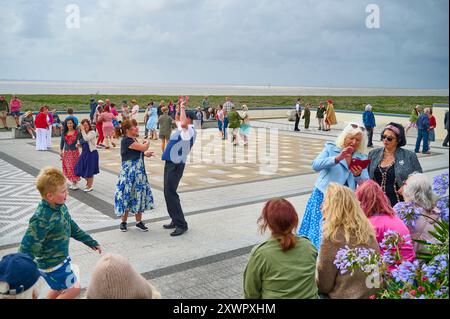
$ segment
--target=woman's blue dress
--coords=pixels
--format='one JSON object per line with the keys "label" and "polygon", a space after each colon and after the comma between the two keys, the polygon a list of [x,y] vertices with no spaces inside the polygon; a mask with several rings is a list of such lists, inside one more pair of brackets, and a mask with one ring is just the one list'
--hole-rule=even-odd
{"label": "woman's blue dress", "polygon": [[89,144],[81,138],[80,143],[82,146],[82,152],[75,167],[75,175],[85,178],[92,178],[94,175],[99,174],[99,157],[97,149],[91,152],[89,148]]}
{"label": "woman's blue dress", "polygon": [[158,120],[157,109],[156,107],[152,107],[150,110],[149,118],[146,124],[146,128],[149,130],[155,130],[157,125]]}

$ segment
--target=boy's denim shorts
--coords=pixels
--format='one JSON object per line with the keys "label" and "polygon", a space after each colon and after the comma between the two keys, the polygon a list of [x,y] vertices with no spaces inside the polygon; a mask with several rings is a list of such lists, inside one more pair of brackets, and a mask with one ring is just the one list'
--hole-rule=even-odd
{"label": "boy's denim shorts", "polygon": [[52,290],[59,291],[68,289],[75,285],[77,278],[71,267],[71,258],[67,257],[62,264],[59,265],[44,271],[45,270],[40,270],[42,276],[46,281]]}
{"label": "boy's denim shorts", "polygon": [[20,117],[20,111],[11,111],[10,114],[11,116],[16,117]]}

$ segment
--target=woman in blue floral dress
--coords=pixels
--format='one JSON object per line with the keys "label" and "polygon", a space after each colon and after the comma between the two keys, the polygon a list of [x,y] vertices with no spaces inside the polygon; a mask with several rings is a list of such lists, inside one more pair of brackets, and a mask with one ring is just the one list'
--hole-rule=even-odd
{"label": "woman in blue floral dress", "polygon": [[130,214],[135,216],[137,222],[136,227],[143,231],[148,231],[148,229],[142,221],[142,213],[147,210],[154,209],[154,202],[151,189],[146,174],[144,162],[144,156],[149,157],[153,156],[153,152],[149,151],[149,141],[145,141],[141,143],[136,139],[139,131],[138,127],[132,124],[131,120],[127,120],[122,123],[121,130],[123,137],[121,143],[121,151],[122,165],[115,191],[115,214],[121,218],[120,230],[123,232],[127,231],[127,219]]}
{"label": "woman in blue floral dress", "polygon": [[365,151],[365,140],[366,136],[364,133],[365,128],[356,123],[350,123],[343,131],[337,139],[335,143],[331,142],[326,142],[325,147],[312,163],[312,167],[319,175],[311,196],[308,201],[298,234],[309,239],[319,251],[322,238],[322,215],[321,206],[324,200],[324,195],[329,184],[333,182],[346,186],[353,190],[361,183],[369,178],[367,168],[351,165],[352,159],[367,160],[367,155],[363,154]]}

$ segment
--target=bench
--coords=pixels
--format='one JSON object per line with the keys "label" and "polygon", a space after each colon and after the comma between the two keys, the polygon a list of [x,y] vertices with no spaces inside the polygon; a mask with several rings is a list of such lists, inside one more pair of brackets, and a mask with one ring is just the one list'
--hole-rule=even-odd
{"label": "bench", "polygon": [[214,128],[218,128],[218,122],[215,120],[206,120],[203,122],[202,129]]}
{"label": "bench", "polygon": [[[27,139],[25,138],[31,139],[31,137],[28,132],[22,130],[18,128],[13,128],[12,130],[12,134],[13,138],[18,139]],[[61,130],[59,129],[57,129],[52,131],[52,137],[60,137],[61,135]]]}
{"label": "bench", "polygon": [[296,110],[288,110],[287,113],[288,121],[295,121],[296,119]]}

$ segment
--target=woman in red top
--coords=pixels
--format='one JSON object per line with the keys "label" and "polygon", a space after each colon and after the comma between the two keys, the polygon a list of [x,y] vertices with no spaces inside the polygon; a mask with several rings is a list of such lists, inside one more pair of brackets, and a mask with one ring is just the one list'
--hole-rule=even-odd
{"label": "woman in red top", "polygon": [[47,122],[48,109],[45,105],[40,108],[40,111],[36,117],[35,121],[36,133],[36,150],[41,151],[46,151],[48,146],[47,138],[48,120]]}
{"label": "woman in red top", "polygon": [[115,117],[111,112],[110,108],[109,106],[105,106],[104,110],[99,117],[99,119],[102,123],[102,128],[103,134],[106,139],[106,149],[110,149],[110,145],[111,143],[114,148],[115,144],[112,140],[114,133],[114,126],[112,122]]}
{"label": "woman in red top", "polygon": [[[435,140],[435,130],[437,123],[436,124],[436,119],[433,115],[433,112],[431,108],[430,107],[430,111],[429,118],[430,126],[428,130],[429,132],[429,142],[434,142]],[[430,146],[430,143],[429,144]]]}
{"label": "woman in red top", "polygon": [[104,147],[106,146],[102,144],[104,140],[103,128],[103,124],[101,120],[100,116],[103,111],[103,108],[100,104],[97,108],[95,115],[95,117],[96,129],[98,133],[97,146],[98,147]]}
{"label": "woman in red top", "polygon": [[74,190],[78,190],[78,184],[80,177],[75,175],[75,167],[77,163],[80,154],[78,149],[78,145],[81,138],[81,133],[75,126],[74,119],[69,119],[65,121],[65,122],[60,144],[60,155],[62,163],[62,167],[64,176],[72,183],[70,189]]}

